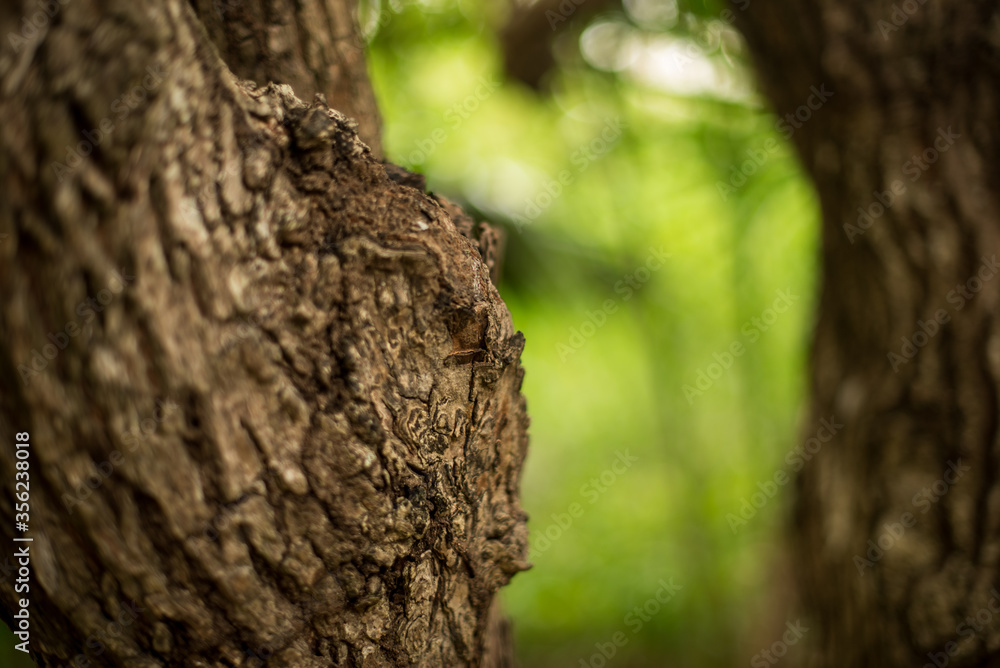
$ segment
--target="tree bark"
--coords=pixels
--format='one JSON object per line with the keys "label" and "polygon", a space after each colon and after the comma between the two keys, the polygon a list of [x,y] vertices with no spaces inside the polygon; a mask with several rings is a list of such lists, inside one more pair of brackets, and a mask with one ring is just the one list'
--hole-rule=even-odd
{"label": "tree bark", "polygon": [[359,137],[371,148],[376,157],[381,157],[380,119],[374,95],[368,79],[362,38],[356,27],[357,0],[190,0],[199,18],[229,69],[237,76],[264,85],[272,81],[289,84],[300,99],[311,99],[316,92],[324,94],[330,106],[357,121]]}
{"label": "tree bark", "polygon": [[949,666],[1000,666],[1000,619],[997,615],[1000,502],[997,407],[1000,381],[1000,325],[996,317],[1000,289],[996,260],[1000,245],[998,190],[998,9],[993,2],[786,0],[779,3],[737,2],[731,7],[757,61],[762,85],[782,118],[806,169],[815,181],[822,209],[822,286],[812,354],[812,411],[802,439],[817,436],[823,418],[844,424],[801,471],[792,531],[797,579],[808,626],[804,666],[918,666],[946,659]]}
{"label": "tree bark", "polygon": [[[556,65],[555,49],[557,40],[565,37],[564,33],[571,27],[585,26],[588,19],[601,12],[620,4],[619,0],[539,0],[531,4],[512,4],[510,16],[500,35],[505,70],[509,78],[517,80],[536,90],[542,90],[547,84],[547,77]],[[568,41],[576,42],[578,36],[576,30]]]}
{"label": "tree bark", "polygon": [[[490,278],[490,266],[471,239],[471,224],[453,206],[406,184],[418,182],[397,168],[383,166],[357,135],[355,122],[318,99],[302,103],[287,84],[263,81],[290,72],[279,65],[247,69],[260,46],[257,32],[237,69],[260,83],[237,79],[219,58],[240,49],[207,28],[194,7],[180,0],[57,2],[40,27],[24,28],[39,6],[28,2],[0,7],[0,34],[15,36],[0,57],[0,290],[0,486],[0,531],[7,555],[27,544],[30,554],[30,592],[15,592],[16,566],[0,575],[1,616],[15,631],[20,598],[30,600],[30,653],[40,666],[506,666],[509,636],[493,604],[496,591],[526,565],[526,516],[518,501],[519,476],[528,441],[519,356],[524,344]],[[29,435],[30,529],[24,534],[15,528],[16,433]],[[299,14],[267,25],[308,24]],[[331,16],[347,11],[330,0]]]}

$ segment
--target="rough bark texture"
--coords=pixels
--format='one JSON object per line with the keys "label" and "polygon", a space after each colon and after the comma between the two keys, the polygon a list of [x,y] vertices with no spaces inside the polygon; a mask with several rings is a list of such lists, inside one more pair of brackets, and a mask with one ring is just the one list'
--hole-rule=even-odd
{"label": "rough bark texture", "polygon": [[[489,277],[487,262],[456,226],[472,227],[452,206],[405,184],[406,174],[379,164],[347,118],[318,100],[302,103],[288,87],[237,80],[220,60],[193,8],[180,0],[74,2],[65,3],[37,32],[0,55],[0,372],[0,537],[14,548],[14,432],[31,434],[31,655],[43,667],[87,660],[100,666],[384,666],[501,665],[509,655],[504,628],[492,607],[495,591],[526,565],[526,517],[518,504],[518,481],[527,441],[519,359],[523,341]],[[28,2],[0,7],[0,35],[17,34],[38,6]],[[0,580],[2,617],[10,625],[17,598],[12,576]]]}
{"label": "rough bark texture", "polygon": [[254,81],[262,86],[272,82],[289,84],[300,99],[309,100],[316,93],[323,93],[331,107],[358,121],[358,136],[371,148],[377,158],[381,156],[380,121],[375,99],[367,74],[362,40],[356,26],[357,0],[190,0],[213,42],[231,71],[238,77]]}
{"label": "rough bark texture", "polygon": [[[1000,73],[1000,11],[994,2],[786,0],[734,4],[734,11],[755,55],[764,88],[782,117],[807,104],[811,86],[825,86],[834,95],[794,131],[793,142],[815,182],[822,206],[823,282],[812,360],[812,415],[803,437],[814,436],[821,418],[833,417],[845,425],[802,471],[793,530],[800,597],[811,623],[804,666],[923,666],[935,659],[953,666],[1000,666],[1000,615],[988,606],[1000,584],[1000,485],[998,481],[998,387],[1000,383],[1000,285],[992,259],[1000,255],[997,84]],[[959,477],[948,469],[958,461],[969,470]],[[947,145],[938,139],[950,130],[960,136]],[[858,224],[860,206],[873,218]],[[941,310],[948,322],[930,326]]]}

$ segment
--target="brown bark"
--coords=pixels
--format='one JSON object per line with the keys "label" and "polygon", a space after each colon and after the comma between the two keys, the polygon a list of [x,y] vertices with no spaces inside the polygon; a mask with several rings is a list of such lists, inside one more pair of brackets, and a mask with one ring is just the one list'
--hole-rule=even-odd
{"label": "brown bark", "polygon": [[323,93],[330,106],[357,121],[359,137],[372,149],[376,157],[381,157],[380,122],[376,101],[368,79],[362,39],[356,25],[357,0],[189,0],[225,63],[236,76],[254,81],[262,86],[272,82],[289,84],[300,99],[309,100],[317,93]]}
{"label": "brown bark", "polygon": [[[755,55],[763,87],[782,117],[808,104],[811,85],[834,93],[820,108],[800,113],[792,139],[817,188],[822,208],[822,290],[812,355],[812,414],[803,437],[815,436],[821,418],[834,418],[845,425],[802,471],[792,534],[800,597],[810,625],[803,666],[922,666],[936,658],[950,666],[1000,666],[1000,617],[995,612],[968,623],[988,607],[998,583],[1000,492],[997,469],[1000,324],[996,317],[1000,288],[993,262],[1000,249],[998,183],[997,6],[986,2],[786,0],[779,3],[738,2],[732,7]],[[948,470],[959,462],[969,470],[959,477]],[[859,206],[872,218],[860,219]]]}
{"label": "brown bark", "polygon": [[557,36],[573,28],[569,41],[575,41],[580,31],[595,14],[616,6],[620,6],[619,0],[539,0],[531,4],[517,6],[512,10],[511,15],[501,34],[501,45],[503,50],[505,70],[509,77],[518,80],[536,90],[542,89],[546,82],[546,78],[556,65],[555,50]]}
{"label": "brown bark", "polygon": [[[302,103],[287,84],[259,86],[235,78],[215,54],[196,12],[181,0],[81,2],[63,4],[41,29],[0,56],[0,236],[0,372],[0,535],[8,547],[14,534],[15,432],[30,432],[30,650],[40,666],[87,661],[101,666],[380,666],[503,665],[505,631],[493,605],[495,591],[526,565],[526,528],[517,488],[528,437],[518,358],[523,345],[476,246],[456,228],[456,210],[391,176],[356,134],[351,120],[318,100]],[[0,7],[0,34],[18,33],[36,4]],[[0,613],[11,626],[19,597],[11,577],[0,579]]]}

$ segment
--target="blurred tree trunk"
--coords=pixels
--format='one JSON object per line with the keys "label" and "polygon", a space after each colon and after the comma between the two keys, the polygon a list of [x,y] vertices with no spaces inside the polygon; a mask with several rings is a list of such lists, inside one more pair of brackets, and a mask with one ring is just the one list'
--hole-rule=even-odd
{"label": "blurred tree trunk", "polygon": [[833,417],[844,426],[801,472],[793,530],[794,555],[802,604],[809,617],[807,666],[1000,666],[1000,531],[998,408],[1000,365],[999,279],[1000,112],[997,89],[1000,72],[1000,11],[993,2],[925,1],[786,0],[774,3],[737,1],[732,7],[757,62],[761,80],[815,183],[822,207],[822,290],[812,356],[812,419],[803,436],[815,436],[821,419]]}
{"label": "blurred tree trunk", "polygon": [[[509,664],[509,636],[493,604],[495,592],[525,566],[527,531],[517,492],[527,439],[519,357],[523,345],[461,211],[424,193],[413,176],[380,162],[354,130],[377,142],[377,123],[349,1],[86,1],[14,2],[0,6],[0,191],[0,483],[4,568],[0,576],[1,616],[14,630],[20,598],[29,599],[31,656],[42,666],[472,666]],[[15,434],[30,434],[30,543],[15,543]],[[30,553],[30,590],[16,592],[16,548]],[[314,92],[361,116],[356,125]]]}

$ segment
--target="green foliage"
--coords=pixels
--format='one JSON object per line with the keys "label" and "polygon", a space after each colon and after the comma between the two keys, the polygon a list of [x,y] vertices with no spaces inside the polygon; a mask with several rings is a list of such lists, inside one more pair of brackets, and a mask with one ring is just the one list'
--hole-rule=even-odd
{"label": "green foliage", "polygon": [[[778,534],[791,501],[792,485],[783,486],[756,515],[734,531],[727,517],[785,465],[784,456],[798,441],[805,388],[805,363],[814,302],[818,216],[816,199],[783,135],[756,95],[740,43],[715,6],[679,7],[675,18],[641,20],[621,14],[600,15],[584,32],[582,56],[563,49],[548,93],[537,94],[503,77],[494,3],[468,1],[385,5],[370,50],[371,71],[384,117],[388,158],[428,175],[428,185],[509,229],[502,293],[528,342],[523,358],[532,428],[531,448],[522,483],[524,504],[531,516],[533,570],[517,576],[504,594],[524,666],[583,665],[620,630],[626,641],[607,665],[729,666],[745,662],[771,638],[758,636],[753,622],[772,611],[771,587]],[[629,613],[656,595],[660,579],[684,587],[637,628]],[[717,84],[698,87],[670,68],[716,68]],[[783,290],[791,291],[791,305],[768,324],[773,304]],[[670,255],[655,271],[640,271],[656,248]],[[638,458],[630,467],[614,472],[617,451]],[[700,371],[711,385],[694,397],[683,386],[696,389]],[[736,342],[743,350],[721,369]],[[625,2],[639,16],[647,3]]]}
{"label": "green foliage", "polygon": [[[365,28],[371,34],[370,67],[385,122],[385,143],[391,160],[427,174],[429,185],[509,230],[502,294],[526,339],[524,388],[532,418],[531,448],[522,483],[524,505],[531,516],[533,570],[518,575],[504,594],[524,667],[605,665],[595,653],[621,633],[625,641],[606,665],[729,667],[743,662],[773,638],[757,635],[753,622],[772,611],[775,547],[792,496],[791,484],[781,488],[756,515],[734,531],[728,518],[780,469],[799,435],[809,333],[815,298],[818,216],[815,197],[773,119],[755,95],[741,46],[714,3],[624,2],[630,12],[600,15],[584,33],[582,54],[562,48],[549,93],[539,95],[503,78],[497,34],[506,4],[479,0],[368,1],[361,7]],[[798,298],[765,329],[756,325],[783,289]],[[663,581],[683,587],[665,603],[653,603]],[[744,350],[721,369],[736,342]],[[698,390],[700,372],[710,385]],[[734,173],[747,164],[745,181]]]}

